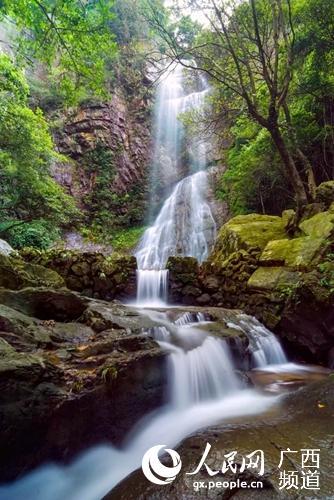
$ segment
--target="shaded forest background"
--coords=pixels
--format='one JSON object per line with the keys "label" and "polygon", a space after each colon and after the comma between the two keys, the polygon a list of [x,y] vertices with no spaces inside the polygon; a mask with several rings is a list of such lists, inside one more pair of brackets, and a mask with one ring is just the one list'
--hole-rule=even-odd
{"label": "shaded forest background", "polygon": [[[153,117],[154,87],[163,75],[166,61],[178,61],[195,72],[201,70],[213,88],[202,116],[186,115],[183,119],[186,127],[197,127],[214,142],[215,150],[210,166],[220,166],[215,192],[216,199],[226,201],[232,215],[254,212],[280,214],[284,209],[314,202],[314,186],[334,178],[334,3],[330,0],[254,0],[239,2],[217,2],[213,0],[174,2],[167,8],[157,1],[135,0],[96,0],[63,2],[59,0],[5,0],[0,3],[1,28],[0,79],[0,236],[16,248],[31,246],[46,248],[62,238],[63,233],[75,230],[88,240],[108,242],[116,249],[133,248],[144,229],[148,187],[149,155],[135,182],[119,181],[119,170],[125,157],[121,146],[98,140],[80,156],[80,172],[89,182],[89,189],[75,197],[69,188],[56,181],[55,165],[67,165],[78,160],[75,155],[62,152],[57,140],[67,134],[64,120],[88,109],[102,108],[105,104],[121,102],[128,110],[134,123],[124,122],[124,129],[132,128],[132,140],[139,134],[141,155],[150,148],[142,130],[149,130]],[[282,141],[286,152],[279,148]]]}

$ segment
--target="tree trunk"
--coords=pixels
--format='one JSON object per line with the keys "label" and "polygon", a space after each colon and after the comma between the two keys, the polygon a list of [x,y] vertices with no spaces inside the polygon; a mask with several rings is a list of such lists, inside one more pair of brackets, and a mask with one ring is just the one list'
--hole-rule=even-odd
{"label": "tree trunk", "polygon": [[302,164],[307,177],[308,193],[310,201],[313,202],[315,198],[316,190],[316,183],[313,168],[310,162],[301,149],[298,144],[298,141],[296,131],[292,124],[290,112],[286,102],[283,106],[290,137],[292,144],[296,151],[298,157]]}
{"label": "tree trunk", "polygon": [[302,209],[308,202],[307,195],[305,188],[299,173],[292,157],[277,126],[272,128],[268,128],[268,130],[284,164],[287,174],[292,186],[295,193],[295,197],[297,206],[297,213],[300,213]]}
{"label": "tree trunk", "polygon": [[309,193],[310,201],[313,202],[315,198],[316,192],[316,183],[313,169],[311,163],[298,146],[296,146],[296,151],[304,167],[307,177],[307,181]]}

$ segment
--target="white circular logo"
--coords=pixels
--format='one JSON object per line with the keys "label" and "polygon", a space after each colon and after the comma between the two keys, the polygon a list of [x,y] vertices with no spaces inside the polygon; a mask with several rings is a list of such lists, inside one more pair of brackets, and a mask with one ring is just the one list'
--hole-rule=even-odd
{"label": "white circular logo", "polygon": [[[144,455],[142,461],[142,469],[144,474],[148,480],[155,484],[162,485],[168,484],[172,482],[180,471],[182,464],[181,459],[178,453],[174,450],[166,448],[164,447],[167,445],[158,445],[149,449]],[[162,464],[159,458],[159,452],[162,448],[166,449],[164,451],[168,453],[172,459],[173,467],[168,467]]]}

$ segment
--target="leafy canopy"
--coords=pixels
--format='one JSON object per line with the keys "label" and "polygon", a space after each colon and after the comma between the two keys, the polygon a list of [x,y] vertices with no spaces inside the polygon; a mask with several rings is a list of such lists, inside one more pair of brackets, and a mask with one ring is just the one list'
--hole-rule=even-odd
{"label": "leafy canopy", "polygon": [[8,56],[0,54],[0,68],[1,72],[0,85],[0,210],[1,218],[0,231],[2,232],[17,224],[18,220],[30,222],[35,220],[46,219],[53,224],[65,224],[77,213],[72,200],[50,176],[50,168],[53,162],[60,159],[54,151],[54,145],[45,120],[40,110],[33,111],[27,105],[27,87],[23,74],[13,65]]}
{"label": "leafy canopy", "polygon": [[102,95],[105,89],[107,63],[116,55],[116,43],[110,28],[110,23],[113,19],[114,15],[112,11],[113,1],[109,0],[68,1],[58,0],[3,0],[0,4],[0,17],[12,20],[15,25],[14,46],[16,50],[24,59],[32,64],[38,62],[44,63],[48,69],[50,80],[56,80],[60,86],[60,90],[69,101],[74,103],[83,92],[96,95]]}

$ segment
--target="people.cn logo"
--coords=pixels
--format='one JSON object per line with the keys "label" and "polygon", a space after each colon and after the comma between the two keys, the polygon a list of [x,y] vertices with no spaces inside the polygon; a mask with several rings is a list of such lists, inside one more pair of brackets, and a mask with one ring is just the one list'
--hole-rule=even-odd
{"label": "people.cn logo", "polygon": [[[160,485],[170,484],[174,480],[181,469],[182,464],[181,459],[178,453],[174,450],[164,447],[167,445],[158,445],[150,448],[144,455],[142,461],[142,469],[144,474],[149,481],[155,484]],[[158,456],[161,449],[163,449],[163,447],[165,452],[169,454],[172,460],[173,466],[169,467],[162,464]]]}

